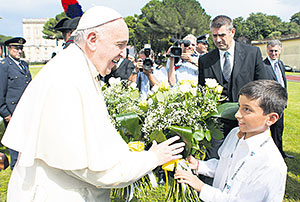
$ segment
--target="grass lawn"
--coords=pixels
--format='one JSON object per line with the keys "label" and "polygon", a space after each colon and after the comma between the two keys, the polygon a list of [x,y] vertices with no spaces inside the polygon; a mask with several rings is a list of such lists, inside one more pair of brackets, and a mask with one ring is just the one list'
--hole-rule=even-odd
{"label": "grass lawn", "polygon": [[[286,194],[285,192],[284,202],[300,202],[300,128],[298,124],[300,124],[300,82],[288,82],[288,91],[289,95],[288,106],[285,112],[285,127],[283,139],[283,143],[284,151],[289,154],[295,156],[295,159],[285,159],[288,169],[286,188]],[[6,198],[7,186],[11,172],[9,168],[4,171],[0,171],[0,202],[5,202]],[[161,188],[150,193],[146,198],[137,200],[138,199],[133,199],[132,202],[143,201],[161,201],[162,196],[165,190]],[[37,74],[40,68],[31,68],[30,70],[33,76]],[[0,137],[2,137],[4,130],[3,122],[0,126]],[[289,75],[300,75],[293,73],[286,73]],[[0,150],[4,151],[5,147],[0,147]]]}

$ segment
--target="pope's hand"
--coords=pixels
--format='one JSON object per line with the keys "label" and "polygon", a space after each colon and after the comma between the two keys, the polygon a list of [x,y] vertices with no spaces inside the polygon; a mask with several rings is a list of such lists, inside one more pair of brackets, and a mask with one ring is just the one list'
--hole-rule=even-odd
{"label": "pope's hand", "polygon": [[184,149],[185,142],[175,143],[173,143],[181,138],[179,136],[175,136],[159,144],[156,143],[156,141],[153,141],[153,143],[150,149],[148,150],[153,152],[156,154],[158,161],[158,166],[160,166],[172,160],[175,160],[183,157],[178,153],[181,153]]}

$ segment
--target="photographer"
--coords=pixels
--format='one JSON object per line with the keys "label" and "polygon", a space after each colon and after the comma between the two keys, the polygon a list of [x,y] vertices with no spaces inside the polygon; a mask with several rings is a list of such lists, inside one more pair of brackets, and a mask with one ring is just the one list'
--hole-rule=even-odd
{"label": "photographer", "polygon": [[[198,57],[196,53],[195,55],[196,45],[196,37],[190,34],[185,37],[184,38],[179,45],[182,50],[182,52],[179,56],[175,56],[171,54],[169,59],[168,60],[167,64],[168,72],[168,79],[171,86],[174,86],[178,81],[183,80],[197,80],[198,78],[198,68],[197,63]],[[178,62],[175,62],[176,57],[180,57]],[[174,45],[170,50],[172,53],[172,48],[174,48]],[[177,50],[179,47],[178,48],[175,47]]]}
{"label": "photographer", "polygon": [[138,55],[139,57],[136,64],[136,68],[135,71],[137,75],[136,82],[141,94],[141,99],[146,99],[151,89],[154,85],[159,85],[159,83],[163,81],[167,81],[167,72],[165,68],[161,68],[162,66],[157,65],[154,61],[154,54],[153,50],[150,49],[152,48],[145,48],[141,50],[140,51]]}

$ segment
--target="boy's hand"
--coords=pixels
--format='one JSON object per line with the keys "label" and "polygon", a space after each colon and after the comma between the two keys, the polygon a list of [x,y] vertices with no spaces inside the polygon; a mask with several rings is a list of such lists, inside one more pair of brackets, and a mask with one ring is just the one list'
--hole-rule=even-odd
{"label": "boy's hand", "polygon": [[178,182],[181,183],[185,183],[189,185],[195,189],[196,191],[200,192],[202,188],[205,184],[195,175],[187,171],[181,170],[177,170],[174,176],[176,178],[174,179],[179,179]]}
{"label": "boy's hand", "polygon": [[187,157],[188,163],[189,161],[189,166],[192,170],[196,170],[197,172],[198,169],[199,161],[192,156],[191,155]]}

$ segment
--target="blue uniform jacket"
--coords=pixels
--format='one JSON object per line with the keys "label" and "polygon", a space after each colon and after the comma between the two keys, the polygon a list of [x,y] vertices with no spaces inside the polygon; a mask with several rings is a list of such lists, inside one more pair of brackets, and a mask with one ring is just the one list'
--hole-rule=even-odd
{"label": "blue uniform jacket", "polygon": [[25,89],[31,80],[31,75],[29,71],[28,65],[25,61],[21,61],[22,65],[25,67],[25,71],[20,69],[20,68],[10,57],[6,57],[4,60],[0,61],[0,116],[4,118],[13,113],[17,104]]}

